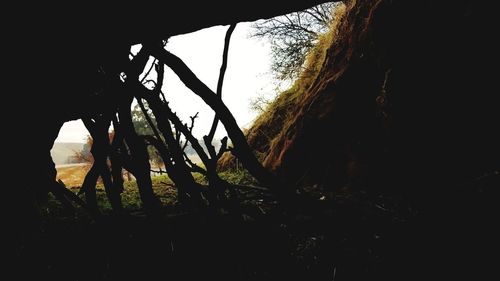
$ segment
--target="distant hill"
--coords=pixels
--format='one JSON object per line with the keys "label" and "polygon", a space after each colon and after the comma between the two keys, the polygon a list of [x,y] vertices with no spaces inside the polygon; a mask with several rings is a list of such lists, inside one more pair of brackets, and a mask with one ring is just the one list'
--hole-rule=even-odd
{"label": "distant hill", "polygon": [[67,164],[70,156],[74,155],[75,151],[81,151],[84,145],[84,143],[62,143],[56,142],[53,146],[51,153],[53,160],[56,165]]}

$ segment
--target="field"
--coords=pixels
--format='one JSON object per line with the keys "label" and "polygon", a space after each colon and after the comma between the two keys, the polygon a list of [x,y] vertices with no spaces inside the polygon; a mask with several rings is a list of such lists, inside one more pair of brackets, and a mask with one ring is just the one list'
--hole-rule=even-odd
{"label": "field", "polygon": [[56,166],[57,172],[57,179],[61,179],[65,184],[68,188],[75,189],[80,187],[83,182],[84,178],[86,174],[90,168],[90,164],[74,164],[72,165],[66,165]]}
{"label": "field", "polygon": [[[90,168],[90,164],[73,164],[71,165],[63,165],[56,167],[58,173],[56,178],[63,181],[67,188],[75,192],[79,190],[82,184],[86,174]],[[165,175],[152,175],[153,190],[164,206],[175,205],[177,192],[170,178]],[[141,203],[137,185],[132,175],[130,181],[124,173],[124,190],[121,195],[124,209],[131,211],[135,211],[141,209]],[[257,182],[250,176],[246,170],[234,170],[220,173],[221,178],[233,184],[248,185],[253,185]],[[98,203],[100,209],[105,212],[111,211],[111,207],[106,196],[103,185],[100,178],[96,187]],[[47,210],[53,212],[58,212],[63,211],[59,202],[50,196],[48,203]],[[205,178],[199,174],[193,173],[195,180],[202,184],[207,184]],[[80,196],[84,199],[84,194]]]}
{"label": "field", "polygon": [[[56,168],[58,173],[56,178],[63,181],[67,187],[74,192],[76,192],[80,189],[86,174],[90,168],[90,164],[76,164],[74,165],[60,166]],[[172,185],[172,181],[165,175],[160,176],[153,176],[152,179],[154,192],[164,205],[169,205],[174,203],[176,199],[176,190]],[[141,205],[137,185],[132,176],[130,181],[124,174],[124,190],[122,194],[122,200],[124,208],[131,211],[140,209]],[[110,211],[111,207],[106,197],[102,181],[99,179],[96,187],[97,191],[98,204],[100,209],[105,212]],[[52,196],[49,200],[49,209],[59,209],[63,207]],[[82,199],[85,196],[81,195]]]}

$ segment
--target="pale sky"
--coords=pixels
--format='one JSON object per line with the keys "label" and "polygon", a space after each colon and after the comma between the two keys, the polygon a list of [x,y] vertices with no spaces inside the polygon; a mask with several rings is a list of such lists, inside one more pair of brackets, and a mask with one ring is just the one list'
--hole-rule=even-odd
{"label": "pale sky", "polygon": [[[276,86],[273,82],[270,72],[270,44],[265,40],[260,40],[253,38],[248,38],[251,23],[239,23],[233,33],[231,39],[228,58],[228,65],[225,76],[222,94],[222,98],[235,117],[241,128],[248,127],[257,114],[249,109],[250,100],[258,94],[263,94],[268,97],[274,95]],[[182,59],[198,77],[202,81],[215,92],[221,63],[224,38],[228,26],[216,26],[192,33],[171,37],[167,45],[167,49]],[[165,68],[164,92],[172,108],[184,122],[189,122],[189,116],[199,113],[193,132],[196,137],[200,138],[208,133],[215,113],[196,95],[186,88],[176,75],[170,69]],[[56,142],[84,142],[88,133],[81,121],[77,120],[65,123],[60,132]],[[227,134],[220,123],[216,133],[216,138],[221,138]]]}

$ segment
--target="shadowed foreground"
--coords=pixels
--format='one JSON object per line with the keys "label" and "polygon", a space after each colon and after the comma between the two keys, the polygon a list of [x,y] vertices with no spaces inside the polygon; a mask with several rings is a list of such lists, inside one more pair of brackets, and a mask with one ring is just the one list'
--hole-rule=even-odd
{"label": "shadowed foreground", "polygon": [[[269,126],[278,129],[262,145],[252,146],[217,93],[212,92],[179,58],[163,49],[164,40],[172,35],[216,24],[229,24],[299,9],[318,1],[301,1],[296,5],[265,11],[256,5],[227,14],[219,3],[201,17],[201,23],[161,25],[160,10],[154,10],[153,21],[114,33],[115,21],[95,21],[96,25],[78,28],[67,38],[57,28],[36,53],[26,52],[30,61],[22,66],[37,67],[33,79],[19,85],[36,85],[36,89],[23,90],[35,99],[17,104],[40,108],[24,108],[28,120],[23,125],[41,129],[44,133],[35,135],[30,129],[16,139],[28,139],[36,144],[29,159],[34,159],[32,178],[14,186],[20,194],[16,203],[15,271],[18,279],[63,280],[213,280],[447,280],[459,279],[498,280],[498,239],[500,140],[497,131],[500,110],[496,97],[498,83],[495,70],[499,64],[494,20],[496,11],[486,4],[478,5],[469,1],[359,1],[346,1],[346,19],[338,25],[339,36],[328,45],[317,75],[301,91],[288,111],[292,117]],[[178,131],[190,139],[190,131],[169,108],[160,91],[164,67],[170,67],[188,87],[214,109],[234,145],[232,152],[266,189],[248,189],[250,199],[241,198],[241,190],[222,181],[216,163],[225,149],[202,153],[211,192],[196,182],[191,173],[196,167],[184,161]],[[95,136],[95,166],[84,185],[85,201],[55,182],[56,175],[49,151],[63,122],[82,117]],[[155,146],[160,153],[179,192],[179,205],[162,205],[153,190],[146,144]],[[62,212],[53,216],[39,216],[35,207],[48,192],[72,199],[88,210],[87,215]],[[139,136],[133,127],[129,105],[134,98],[146,101],[158,121],[155,136]],[[120,172],[124,169],[135,174],[144,210],[130,213],[121,206],[123,181]],[[95,183],[100,173],[107,180],[109,200],[117,213],[98,216]],[[150,56],[156,58],[157,88],[147,90],[139,79]],[[131,43],[144,42],[140,52],[130,61],[128,53]],[[121,131],[110,145],[107,130],[111,123]],[[123,22],[133,26],[139,18],[127,19],[121,14]],[[143,34],[139,32],[145,24],[154,26]],[[261,163],[252,148],[266,157]],[[50,107],[39,107],[40,101],[48,102]],[[128,79],[119,80],[123,71]],[[111,159],[112,171],[107,164],[107,158]]]}
{"label": "shadowed foreground", "polygon": [[19,277],[34,277],[46,280],[153,280],[163,279],[184,280],[375,280],[435,280],[461,277],[483,280],[496,275],[494,254],[498,249],[497,244],[498,231],[495,225],[495,218],[499,208],[492,202],[498,194],[499,174],[494,174],[478,180],[463,188],[463,192],[445,202],[450,207],[430,217],[420,214],[406,201],[399,198],[382,197],[372,198],[363,193],[332,196],[304,189],[305,196],[293,213],[284,213],[276,202],[259,192],[245,194],[246,197],[256,197],[261,199],[245,200],[235,209],[228,209],[229,213],[215,213],[204,210],[187,213],[177,206],[169,205],[156,218],[149,218],[139,211],[132,211],[128,216],[116,217],[105,215],[95,223],[80,213],[79,219],[63,214],[46,216],[42,224],[43,231],[20,250]]}

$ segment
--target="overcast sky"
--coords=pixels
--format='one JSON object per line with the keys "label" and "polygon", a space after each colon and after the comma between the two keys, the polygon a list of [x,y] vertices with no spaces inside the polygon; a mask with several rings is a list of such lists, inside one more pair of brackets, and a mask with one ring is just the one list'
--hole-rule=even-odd
{"label": "overcast sky", "polygon": [[[223,100],[234,115],[241,128],[248,127],[257,114],[249,109],[250,100],[258,94],[263,94],[268,97],[274,95],[275,89],[269,70],[269,59],[270,46],[267,41],[248,37],[251,23],[239,23],[233,33],[231,39],[228,58],[228,66],[225,76],[222,94]],[[215,92],[220,68],[225,34],[228,26],[216,26],[191,33],[170,38],[166,48],[181,58],[198,77],[202,81]],[[187,89],[179,79],[170,69],[166,68],[164,84],[164,90],[172,108],[186,123],[190,116],[199,111],[199,117],[196,121],[194,129],[194,135],[199,138],[208,133],[214,114],[212,110],[197,96]],[[55,142],[84,142],[88,133],[80,120],[65,123]],[[217,139],[225,136],[224,127],[219,124],[216,134]]]}

